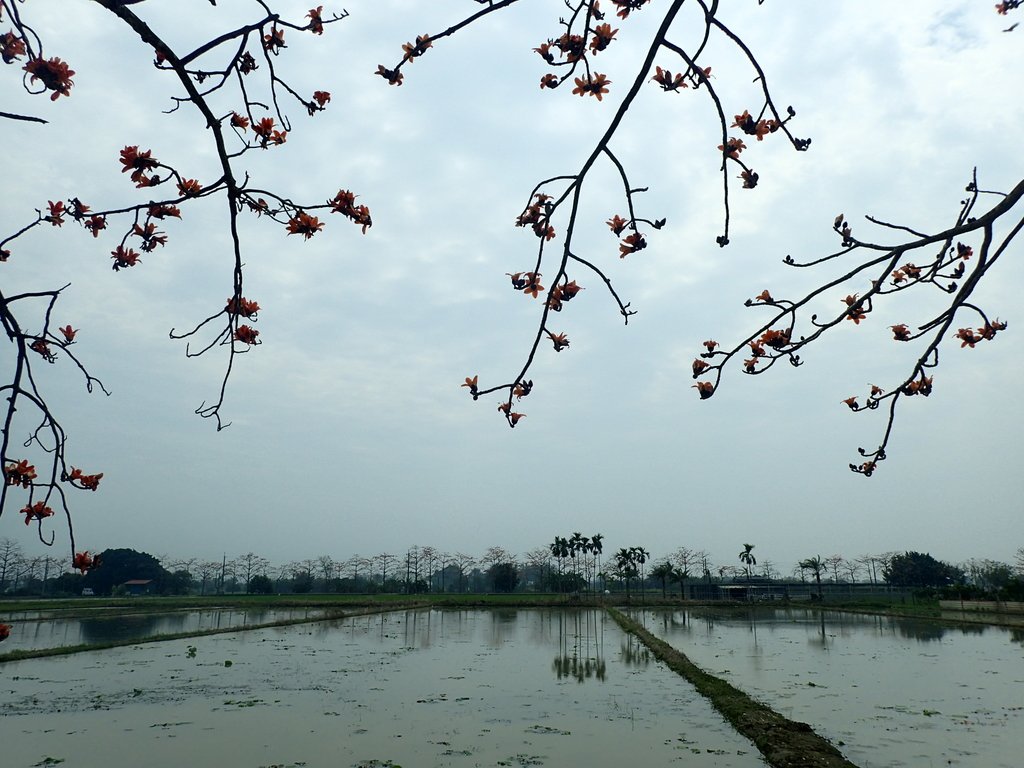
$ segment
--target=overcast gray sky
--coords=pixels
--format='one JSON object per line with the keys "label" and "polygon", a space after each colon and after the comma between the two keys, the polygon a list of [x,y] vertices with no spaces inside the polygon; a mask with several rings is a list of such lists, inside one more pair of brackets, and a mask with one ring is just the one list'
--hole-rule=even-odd
{"label": "overcast gray sky", "polygon": [[[779,104],[795,106],[794,134],[814,138],[810,152],[797,154],[776,135],[747,151],[762,180],[757,190],[733,189],[732,245],[717,248],[721,214],[717,119],[704,94],[645,88],[612,144],[643,194],[641,215],[669,220],[644,251],[622,260],[604,219],[624,211],[611,169],[601,168],[587,185],[577,246],[603,267],[638,314],[623,328],[614,304],[592,274],[572,274],[587,289],[553,322],[573,343],[560,355],[542,345],[520,427],[509,431],[490,397],[473,404],[460,383],[478,373],[482,386],[513,379],[534,335],[540,304],[510,290],[506,273],[531,269],[536,239],[512,225],[538,180],[577,170],[609,120],[652,33],[661,1],[615,25],[619,39],[597,60],[614,85],[603,103],[536,87],[548,67],[531,49],[558,32],[559,2],[524,2],[442,41],[406,70],[405,85],[391,88],[372,72],[399,59],[401,43],[448,26],[479,7],[467,0],[432,3],[356,0],[322,38],[292,33],[277,66],[299,91],[329,90],[333,102],[312,120],[288,105],[294,129],[286,145],[242,158],[255,183],[300,201],[320,201],[347,187],[371,208],[375,224],[367,234],[336,216],[307,244],[264,221],[245,217],[246,295],[259,301],[261,345],[238,361],[228,390],[223,433],[191,412],[217,394],[223,356],[185,359],[185,345],[167,338],[221,308],[232,287],[223,202],[210,198],[166,226],[171,242],[134,269],[111,272],[109,254],[119,236],[94,239],[72,226],[31,234],[2,269],[5,291],[43,289],[70,282],[54,318],[81,329],[76,352],[114,395],[89,395],[66,362],[45,370],[44,385],[69,434],[69,463],[106,474],[98,492],[72,495],[79,549],[127,547],[173,556],[221,557],[254,551],[278,562],[324,554],[340,558],[423,545],[478,554],[494,544],[519,553],[575,531],[604,534],[607,549],[640,544],[658,555],[682,545],[709,550],[716,564],[734,564],[744,541],[786,573],[800,557],[917,549],[954,562],[975,556],[1006,560],[1023,544],[1019,382],[1024,368],[1014,342],[1024,276],[1017,246],[975,298],[989,313],[1010,321],[1009,332],[972,350],[946,344],[931,398],[905,399],[887,460],[870,480],[848,472],[858,446],[875,447],[884,427],[881,414],[852,414],[840,400],[904,379],[911,352],[891,341],[890,324],[926,320],[929,306],[916,300],[884,307],[806,351],[804,366],[750,379],[734,368],[712,400],[699,402],[688,369],[705,338],[732,343],[760,324],[762,316],[741,304],[764,289],[792,298],[823,277],[783,266],[782,257],[812,258],[836,249],[832,219],[841,211],[866,235],[865,213],[931,232],[952,225],[974,166],[984,189],[1008,190],[1020,179],[1022,39],[983,1],[725,3],[721,15],[756,53]],[[153,71],[150,52],[113,15],[83,0],[30,0],[22,10],[47,47],[77,70],[71,99],[27,98],[14,67],[0,69],[0,103],[48,118],[49,126],[3,123],[2,232],[12,232],[48,201],[76,196],[99,210],[144,199],[119,171],[118,150],[135,143],[204,182],[215,178],[213,148],[194,110],[162,115],[178,92],[170,75]],[[158,32],[186,49],[260,14],[249,0],[186,3],[195,19],[184,21],[181,1],[150,0],[134,7]],[[718,40],[706,54],[729,115],[760,107],[752,73],[734,49]],[[14,508],[0,518],[0,533],[38,549]],[[696,28],[685,10],[676,40],[688,46]],[[309,3],[278,2],[299,20]]]}

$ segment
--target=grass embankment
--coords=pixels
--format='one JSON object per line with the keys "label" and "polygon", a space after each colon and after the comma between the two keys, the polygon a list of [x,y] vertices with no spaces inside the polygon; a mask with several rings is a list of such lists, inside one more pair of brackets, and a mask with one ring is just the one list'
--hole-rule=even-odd
{"label": "grass embankment", "polygon": [[656,657],[691,683],[732,725],[736,730],[754,743],[770,765],[781,768],[856,768],[828,741],[814,732],[809,725],[786,718],[720,678],[710,674],[694,664],[683,654],[651,633],[616,609],[608,608],[610,615],[622,628],[642,641]]}

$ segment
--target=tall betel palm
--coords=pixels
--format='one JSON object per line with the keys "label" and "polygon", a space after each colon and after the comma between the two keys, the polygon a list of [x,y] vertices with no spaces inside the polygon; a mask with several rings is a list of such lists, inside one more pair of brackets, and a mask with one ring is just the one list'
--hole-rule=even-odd
{"label": "tall betel palm", "polygon": [[567,539],[563,537],[556,536],[554,540],[549,546],[549,550],[558,563],[559,576],[558,583],[558,591],[564,591],[564,570],[563,559],[569,556],[569,543]]}
{"label": "tall betel palm", "polygon": [[752,552],[754,545],[747,543],[743,544],[744,549],[739,554],[739,559],[744,565],[747,579],[749,580],[752,574],[751,570],[753,566],[756,566],[757,561]]}
{"label": "tall betel palm", "polygon": [[662,598],[667,599],[667,584],[670,580],[674,581],[676,573],[673,564],[667,560],[665,560],[656,564],[650,573],[651,576],[661,582],[662,588]]}
{"label": "tall betel palm", "polygon": [[825,563],[819,555],[814,557],[806,559],[799,562],[799,568],[803,571],[809,571],[814,575],[817,586],[818,598],[822,600],[822,594],[821,575],[825,568]]}
{"label": "tall betel palm", "polygon": [[603,551],[603,534],[597,533],[591,536],[590,546],[595,558],[595,574],[601,574],[601,563],[600,558]]}

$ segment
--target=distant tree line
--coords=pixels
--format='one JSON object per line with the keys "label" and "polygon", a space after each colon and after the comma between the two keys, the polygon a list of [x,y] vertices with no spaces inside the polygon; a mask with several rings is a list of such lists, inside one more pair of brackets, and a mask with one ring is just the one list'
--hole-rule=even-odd
{"label": "distant tree line", "polygon": [[681,547],[656,559],[642,546],[621,547],[605,556],[603,534],[584,535],[577,531],[568,536],[557,536],[547,545],[517,555],[495,545],[478,557],[459,552],[446,552],[431,546],[412,546],[403,554],[385,553],[337,558],[327,555],[277,565],[254,552],[213,560],[168,557],[127,549],[110,549],[98,554],[100,566],[77,573],[69,560],[46,556],[27,557],[16,539],[0,538],[0,595],[70,596],[90,589],[95,595],[138,594],[185,595],[303,593],[398,594],[511,592],[520,591],[571,594],[603,592],[678,594],[679,599],[705,599],[737,585],[803,584],[820,598],[826,590],[855,585],[916,590],[965,598],[1024,600],[1024,547],[1018,549],[1013,563],[977,558],[953,565],[917,551],[893,552],[855,557],[813,555],[798,562],[787,575],[770,559],[755,556],[755,544],[745,543],[733,561],[717,565],[706,550]]}

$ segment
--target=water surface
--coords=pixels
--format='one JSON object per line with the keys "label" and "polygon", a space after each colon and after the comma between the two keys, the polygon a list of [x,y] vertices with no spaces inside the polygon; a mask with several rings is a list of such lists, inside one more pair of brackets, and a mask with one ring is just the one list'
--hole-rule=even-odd
{"label": "water surface", "polygon": [[411,768],[435,766],[666,766],[745,768],[765,765],[755,747],[739,735],[687,683],[659,663],[601,611],[499,610],[487,611],[420,610],[150,644],[0,665],[4,766],[32,766],[50,757],[78,768],[123,766],[123,754],[144,754],[149,768],[179,768],[184,765],[339,767],[396,764]]}
{"label": "water surface", "polygon": [[789,718],[806,722],[839,747],[851,761],[864,768],[975,766],[982,768],[1021,768],[1024,751],[1024,630],[982,625],[945,625],[937,622],[798,609],[762,609],[746,612],[700,609],[689,611],[647,611],[634,614],[652,632],[679,649],[701,667],[724,678]]}

